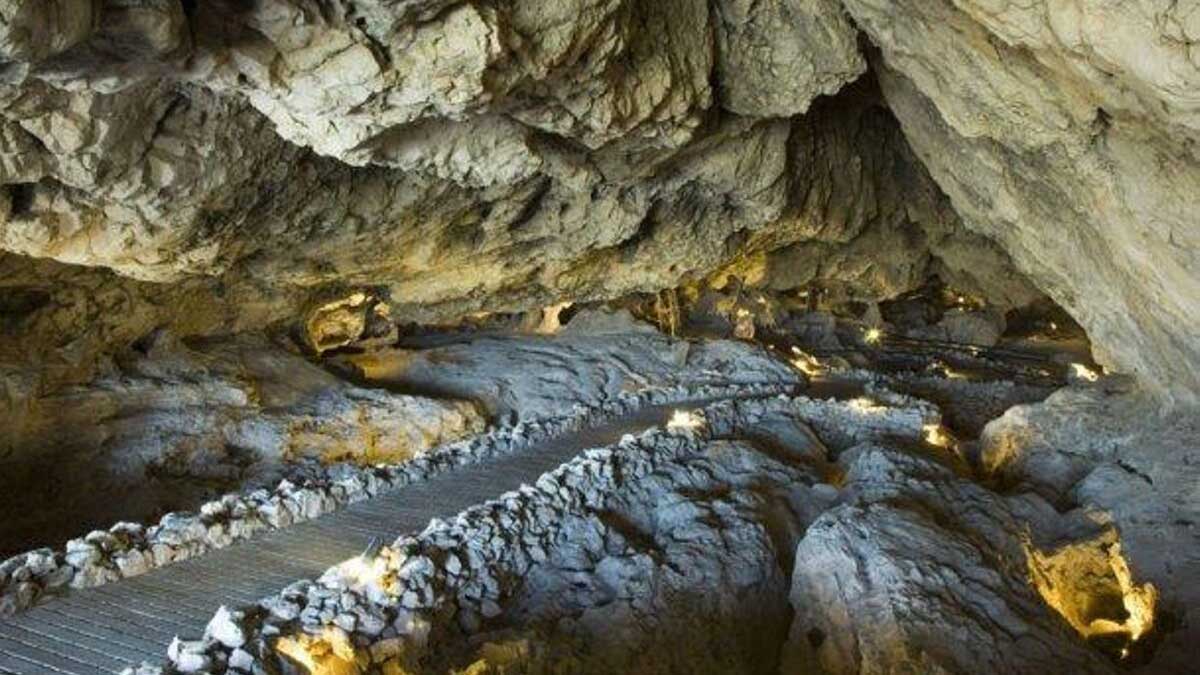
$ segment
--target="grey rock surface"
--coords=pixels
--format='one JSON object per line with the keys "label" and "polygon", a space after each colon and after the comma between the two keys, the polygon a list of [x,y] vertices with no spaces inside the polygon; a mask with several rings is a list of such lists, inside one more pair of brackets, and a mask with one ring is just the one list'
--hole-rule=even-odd
{"label": "grey rock surface", "polygon": [[1195,494],[1200,463],[1200,429],[1195,416],[1186,411],[1162,415],[1155,402],[1137,394],[1107,392],[1099,385],[1064,388],[1041,403],[1017,406],[985,428],[983,457],[1000,482],[1058,497],[1062,506],[1077,506],[1107,511],[1122,534],[1123,548],[1134,571],[1155,584],[1160,594],[1160,611],[1175,628],[1164,636],[1152,660],[1138,671],[1149,673],[1181,672],[1191,668],[1197,637],[1197,579],[1200,575],[1200,535],[1195,524],[1200,521]]}
{"label": "grey rock surface", "polygon": [[[23,610],[42,597],[117,581],[281,529],[459,466],[522,450],[545,438],[591,425],[649,403],[659,404],[678,399],[785,392],[802,384],[802,377],[755,347],[740,343],[716,343],[694,350],[700,357],[677,363],[662,356],[688,353],[688,343],[643,330],[624,334],[605,333],[606,342],[572,333],[557,338],[492,340],[459,345],[458,368],[432,369],[433,373],[458,383],[464,396],[487,403],[495,390],[511,388],[517,394],[508,403],[521,406],[520,421],[506,409],[491,432],[480,434],[485,418],[473,403],[464,400],[423,398],[351,386],[293,355],[256,340],[223,341],[194,352],[164,336],[127,370],[128,377],[158,378],[141,384],[145,392],[125,404],[139,407],[116,416],[129,426],[91,432],[108,434],[107,444],[70,427],[71,418],[60,419],[60,435],[73,435],[78,456],[61,459],[78,471],[92,501],[80,504],[49,499],[39,518],[12,519],[8,541],[65,539],[81,527],[106,525],[105,517],[146,518],[163,509],[178,509],[148,527],[126,521],[69,541],[62,550],[40,549],[9,558],[0,569],[0,600],[6,613]],[[229,410],[213,408],[201,419],[194,410],[209,401],[203,394],[183,395],[174,388],[191,381],[225,383],[219,391],[251,389],[253,402]],[[63,476],[46,470],[33,477],[27,463],[12,462],[10,499],[19,499],[38,486],[53,490]],[[220,449],[231,443],[222,434],[238,434],[245,454],[234,467],[227,458],[196,453],[204,438]],[[379,412],[343,407],[365,397],[376,404],[392,404]],[[226,494],[203,502],[214,486],[211,475],[224,474]],[[533,369],[526,360],[528,350],[550,356]],[[228,614],[214,623],[216,639],[227,635]],[[163,477],[162,464],[180,464],[177,475]],[[101,397],[110,391],[82,389],[79,396]],[[644,367],[649,377],[631,377],[630,366]],[[415,355],[436,360],[446,355],[433,350]],[[143,501],[127,499],[124,493],[136,487]],[[140,464],[120,457],[137,449]],[[75,413],[93,416],[93,406],[83,405]],[[439,385],[416,374],[424,389]],[[183,464],[179,453],[195,453]],[[186,426],[187,434],[168,432]],[[193,404],[179,407],[176,398]]]}
{"label": "grey rock surface", "polygon": [[162,334],[117,357],[104,375],[89,383],[46,392],[32,382],[28,388],[9,387],[0,404],[6,422],[0,432],[0,510],[18,516],[0,522],[0,539],[7,554],[37,544],[59,544],[84,531],[122,520],[142,520],[170,511],[194,508],[206,500],[242,486],[272,486],[288,474],[290,463],[305,461],[376,463],[401,461],[483,429],[487,422],[473,402],[405,395],[351,385],[301,357],[258,337],[245,336],[190,346],[167,334]]}
{"label": "grey rock surface", "polygon": [[473,336],[454,343],[422,349],[384,349],[338,359],[360,379],[372,385],[455,398],[469,398],[479,402],[488,415],[504,418],[542,415],[577,404],[592,406],[623,393],[655,387],[696,386],[707,384],[733,385],[739,382],[774,382],[785,385],[802,383],[802,375],[758,347],[735,341],[688,341],[671,338],[655,331],[616,332],[570,329],[557,336]]}
{"label": "grey rock surface", "polygon": [[825,513],[810,527],[797,549],[790,599],[796,612],[785,651],[783,672],[856,673],[934,672],[939,673],[1022,673],[1063,670],[1096,673],[1118,672],[1114,665],[1086,645],[1039,596],[1028,580],[1021,532],[1031,530],[1035,539],[1052,541],[1065,535],[1054,509],[1037,498],[1004,499],[967,480],[932,459],[913,456],[900,451],[867,445],[845,453],[847,503]]}
{"label": "grey rock surface", "polygon": [[1200,164],[1197,154],[1200,66],[1194,50],[1196,8],[1193,2],[1029,2],[845,0],[844,6],[882,52],[879,74],[885,96],[904,128],[904,134],[970,229],[994,239],[1037,286],[1066,308],[1088,330],[1103,363],[1140,376],[1163,397],[1194,405],[1200,386],[1199,259]]}
{"label": "grey rock surface", "polygon": [[[1071,629],[1029,577],[1034,551],[1053,551],[1072,542],[1113,542],[1110,526],[1084,510],[1063,514],[1034,494],[1002,496],[958,474],[930,447],[918,448],[923,425],[882,430],[836,452],[845,474],[836,487],[824,482],[830,449],[808,424],[819,419],[851,436],[859,425],[813,411],[811,398],[785,397],[717,403],[690,414],[695,423],[626,437],[614,447],[590,451],[522,488],[384,547],[368,577],[337,567],[315,582],[300,582],[246,610],[250,639],[244,649],[262,667],[290,661],[342,673],[365,667],[491,673],[518,671],[636,672],[979,672],[1023,673],[1065,668],[1075,672],[1114,673],[1118,667]],[[211,638],[196,652],[173,658],[165,672],[179,672],[182,657],[229,662],[234,652]],[[904,398],[879,392],[898,414]],[[843,400],[840,406],[856,415],[862,405]],[[369,628],[348,615],[379,618]],[[782,602],[790,585],[792,611]]]}
{"label": "grey rock surface", "polygon": [[936,272],[985,289],[1004,308],[1036,296],[999,249],[965,230],[907,145],[871,81],[841,91],[866,68],[842,6],[831,0],[732,2],[616,0],[527,1],[490,9],[463,2],[378,3],[274,0],[252,4],[155,2],[36,3],[9,1],[11,65],[0,91],[0,250],[0,281],[10,295],[14,339],[2,349],[5,360],[61,364],[60,377],[75,376],[103,352],[166,324],[181,335],[223,333],[288,322],[337,291],[368,291],[404,320],[449,319],[477,311],[526,311],[565,300],[595,300],[672,287],[733,266],[772,270],[762,284],[826,283],[848,287],[850,296],[876,299],[904,292]]}

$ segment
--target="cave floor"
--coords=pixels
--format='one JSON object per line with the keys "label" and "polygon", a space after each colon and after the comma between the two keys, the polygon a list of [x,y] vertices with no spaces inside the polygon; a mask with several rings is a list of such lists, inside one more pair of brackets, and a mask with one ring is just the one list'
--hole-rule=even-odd
{"label": "cave floor", "polygon": [[[529,483],[588,448],[610,446],[624,436],[665,424],[676,406],[649,406],[628,416],[555,439],[517,454],[478,463],[258,538],[103,587],[78,591],[66,598],[49,600],[40,606],[0,623],[0,668],[28,675],[118,673],[145,660],[161,659],[174,635],[202,635],[216,605],[248,605],[299,579],[317,577],[328,568],[355,557],[376,540],[390,541],[402,534],[419,531],[433,518],[450,518],[462,510]],[[709,401],[680,402],[680,406],[701,405]]]}
{"label": "cave floor", "polygon": [[[218,542],[247,514],[228,505],[138,530],[114,528],[65,549],[4,563],[5,596],[40,583],[37,606],[0,622],[0,672],[94,673],[162,662],[170,639],[170,673],[288,660],[337,672],[338,653],[385,670],[402,661],[415,672],[453,672],[505,663],[578,672],[763,672],[854,671],[874,654],[902,648],[913,659],[933,658],[948,672],[966,672],[981,653],[997,673],[1045,670],[1173,672],[1189,644],[1187,579],[1200,579],[1199,556],[1172,557],[1164,537],[1195,553],[1195,500],[1186,496],[1196,436],[1183,419],[1154,434],[1121,381],[1073,377],[1078,350],[1004,344],[988,349],[884,339],[829,353],[778,335],[760,342],[679,339],[642,329],[548,336],[463,335],[336,355],[294,382],[263,377],[234,387],[210,369],[203,387],[226,393],[231,409],[207,421],[222,431],[188,459],[203,467],[215,441],[218,461],[245,461],[248,432],[238,424],[263,413],[294,435],[250,456],[258,482],[313,480],[320,502],[312,511]],[[347,498],[341,477],[382,461],[402,467],[440,444],[477,436],[482,421],[529,424],[627,396],[671,388],[683,392],[725,387],[726,393],[649,406],[593,428],[424,477],[404,487]],[[142,387],[141,409],[112,411],[110,418],[144,424],[148,411],[197,381],[180,374],[204,354],[178,350],[146,356],[123,374],[121,394]],[[313,434],[344,435],[335,446],[308,447],[314,418],[350,418],[369,426],[372,411],[401,420],[439,418],[399,450],[346,456],[347,444],[380,445],[338,423]],[[344,567],[373,542],[393,542],[369,559],[381,565],[364,581]],[[167,555],[176,520],[201,529],[187,555]],[[154,450],[138,437],[120,452],[107,451],[137,472],[163,465],[128,459]],[[88,582],[51,585],[85,551]],[[298,369],[300,357],[261,356],[261,343],[238,351]],[[1155,462],[1130,453],[1147,445],[1167,448]],[[970,649],[944,643],[950,630],[961,630]],[[1007,641],[1013,633],[1038,636],[1020,648]],[[878,606],[897,624],[873,627]],[[418,656],[397,656],[397,640]],[[254,390],[252,405],[235,393]]]}

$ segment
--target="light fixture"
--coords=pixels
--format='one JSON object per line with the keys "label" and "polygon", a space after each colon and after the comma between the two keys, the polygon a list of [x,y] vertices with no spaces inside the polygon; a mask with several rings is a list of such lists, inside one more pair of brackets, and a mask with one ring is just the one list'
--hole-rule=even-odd
{"label": "light fixture", "polygon": [[936,447],[944,448],[949,447],[952,443],[952,438],[941,424],[927,424],[923,426],[924,440],[929,444]]}
{"label": "light fixture", "polygon": [[791,362],[793,366],[808,376],[815,376],[823,372],[820,361],[797,347],[793,346],[790,351],[797,356]]}
{"label": "light fixture", "polygon": [[383,557],[379,555],[382,549],[382,542],[376,537],[370,540],[365,550],[359,555],[343,562],[335,568],[338,575],[342,578],[351,582],[354,587],[359,588],[378,585],[386,571],[386,562]]}
{"label": "light fixture", "polygon": [[[1045,602],[1062,616],[1082,637],[1111,636],[1120,642],[1112,647],[1122,658],[1128,656],[1130,647],[1153,629],[1158,598],[1157,588],[1150,582],[1137,584],[1123,552],[1118,533],[1109,528],[1094,538],[1072,542],[1050,551],[1039,550],[1027,538],[1023,543],[1026,552],[1030,580]],[[1110,598],[1120,598],[1120,610],[1111,607]]]}
{"label": "light fixture", "polygon": [[701,428],[704,424],[704,417],[697,411],[691,411],[675,410],[667,423],[667,429],[673,431],[680,430],[689,431]]}
{"label": "light fixture", "polygon": [[1071,366],[1074,376],[1078,379],[1090,382],[1095,382],[1100,379],[1100,375],[1095,371],[1080,363],[1072,363]]}
{"label": "light fixture", "polygon": [[869,413],[876,414],[886,409],[885,406],[878,405],[874,400],[864,396],[860,396],[850,400],[849,405],[855,410],[864,413]]}

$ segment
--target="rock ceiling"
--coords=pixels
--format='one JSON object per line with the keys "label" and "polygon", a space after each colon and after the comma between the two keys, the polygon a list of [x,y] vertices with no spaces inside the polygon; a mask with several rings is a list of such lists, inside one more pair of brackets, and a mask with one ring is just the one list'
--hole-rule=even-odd
{"label": "rock ceiling", "polygon": [[298,308],[340,290],[365,288],[388,298],[397,316],[420,320],[657,290],[732,269],[752,282],[784,289],[817,281],[844,284],[864,300],[894,296],[935,273],[1009,308],[1046,293],[1084,324],[1106,365],[1135,374],[1165,399],[1195,403],[1200,373],[1200,4],[1174,1],[832,0],[514,0],[505,3],[438,0],[0,0],[0,251],[0,318],[9,337],[0,354],[75,365],[92,352],[167,323],[185,334],[240,330],[294,318]]}

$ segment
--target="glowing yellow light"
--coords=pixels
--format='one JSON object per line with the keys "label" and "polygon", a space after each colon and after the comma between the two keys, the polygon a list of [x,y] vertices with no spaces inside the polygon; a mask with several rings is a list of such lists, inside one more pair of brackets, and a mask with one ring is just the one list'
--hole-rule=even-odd
{"label": "glowing yellow light", "polygon": [[957,371],[953,370],[948,366],[943,365],[942,370],[945,376],[950,379],[966,379],[966,375]]}
{"label": "glowing yellow light", "polygon": [[750,316],[750,311],[744,308],[738,308],[736,312],[736,316],[743,319]]}
{"label": "glowing yellow light", "polygon": [[954,370],[940,360],[935,360],[927,366],[927,370],[935,371],[939,371],[946,377],[950,379],[966,379],[967,375]]}
{"label": "glowing yellow light", "polygon": [[1056,322],[1051,322],[1050,321],[1049,326],[1052,331],[1056,331],[1058,330],[1058,326]]}
{"label": "glowing yellow light", "polygon": [[1095,382],[1099,380],[1099,374],[1081,363],[1072,363],[1071,366],[1073,373],[1076,378],[1090,382]]}
{"label": "glowing yellow light", "polygon": [[302,633],[294,637],[290,636],[281,637],[274,645],[275,651],[290,658],[305,668],[312,675],[358,675],[360,671],[357,665],[355,650],[346,633],[338,628],[329,626],[318,637]]}
{"label": "glowing yellow light", "polygon": [[866,330],[864,337],[865,343],[873,345],[880,343],[883,337],[883,332],[877,328],[871,328]]}
{"label": "glowing yellow light", "polygon": [[814,357],[801,350],[797,347],[793,346],[791,350],[797,357],[791,361],[792,365],[806,375],[813,376],[820,374],[822,371],[821,363]]}
{"label": "glowing yellow light", "polygon": [[886,409],[885,406],[878,405],[875,401],[866,397],[858,397],[849,401],[850,406],[857,411],[864,413],[877,413]]}
{"label": "glowing yellow light", "polygon": [[696,411],[689,411],[675,410],[667,424],[668,430],[694,430],[703,427],[704,423],[704,419],[702,415]]}
{"label": "glowing yellow light", "polygon": [[324,576],[335,578],[344,584],[356,590],[385,589],[389,581],[389,558],[395,558],[397,554],[382,547],[377,539],[372,539],[367,548],[362,554],[344,561],[329,569]]}
{"label": "glowing yellow light", "polygon": [[927,424],[923,426],[924,438],[927,443],[934,446],[944,448],[949,447],[952,443],[952,438],[942,425],[938,424]]}
{"label": "glowing yellow light", "polygon": [[557,304],[551,305],[542,309],[542,313],[539,325],[535,328],[535,332],[541,334],[554,334],[560,331],[562,327],[560,316],[563,311],[570,308],[573,304],[572,302],[562,302]]}
{"label": "glowing yellow light", "polygon": [[1108,549],[1109,561],[1120,588],[1123,606],[1128,616],[1120,623],[1107,619],[1097,619],[1092,622],[1092,627],[1104,632],[1127,632],[1131,642],[1137,641],[1153,627],[1154,611],[1157,600],[1157,591],[1153,584],[1148,583],[1138,586],[1133,582],[1132,574],[1127,562],[1121,552],[1121,545],[1118,540]]}
{"label": "glowing yellow light", "polygon": [[[1120,657],[1128,656],[1129,645],[1146,635],[1153,627],[1158,594],[1153,584],[1135,584],[1115,529],[1108,529],[1093,539],[1075,542],[1048,553],[1037,550],[1028,540],[1024,543],[1031,580],[1045,601],[1071,624],[1079,634],[1085,638],[1098,635],[1124,635],[1126,640],[1120,649]],[[1095,608],[1100,605],[1097,598],[1121,597],[1124,616],[1095,617]]]}
{"label": "glowing yellow light", "polygon": [[338,569],[343,578],[352,582],[356,586],[379,585],[387,570],[386,561],[379,557],[368,559],[362,556],[358,556],[342,563]]}

